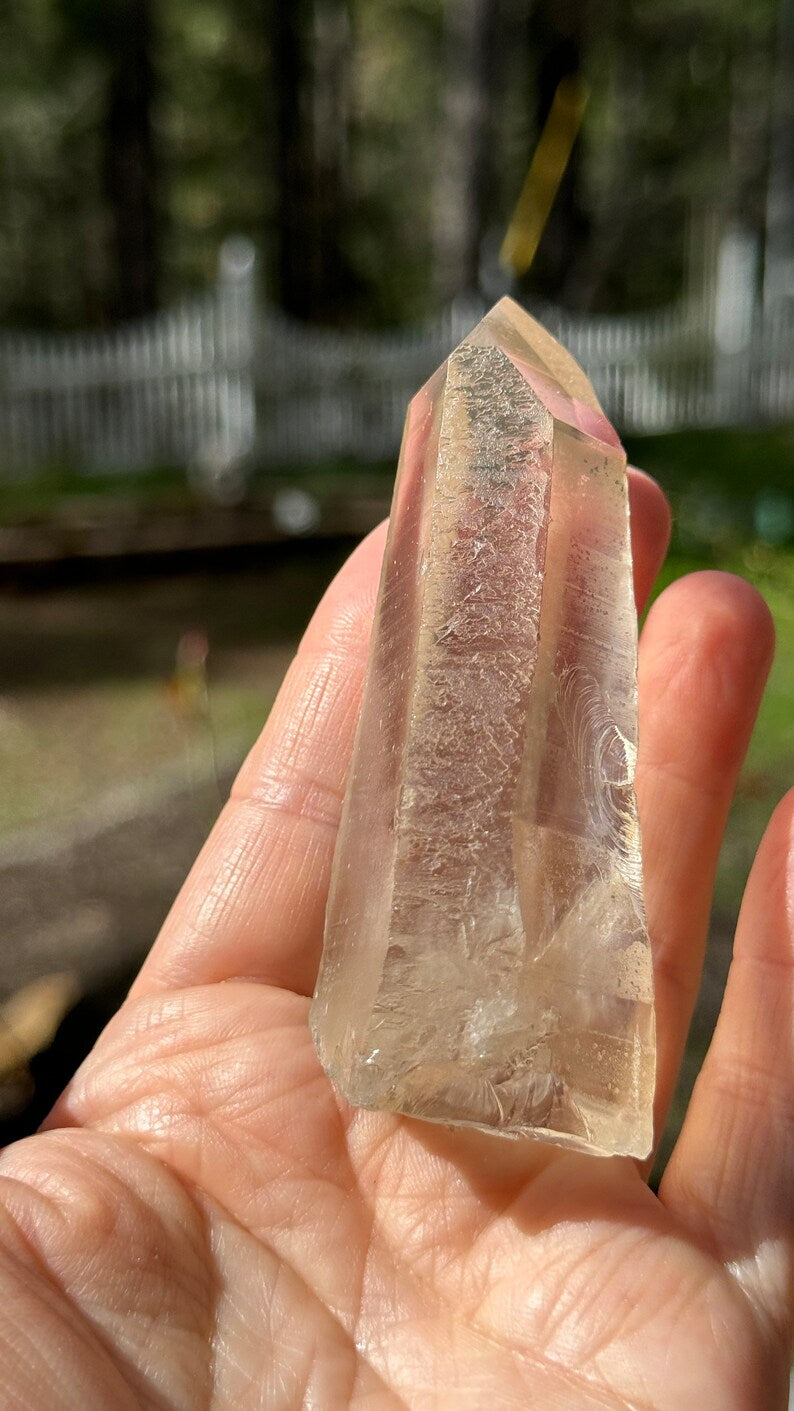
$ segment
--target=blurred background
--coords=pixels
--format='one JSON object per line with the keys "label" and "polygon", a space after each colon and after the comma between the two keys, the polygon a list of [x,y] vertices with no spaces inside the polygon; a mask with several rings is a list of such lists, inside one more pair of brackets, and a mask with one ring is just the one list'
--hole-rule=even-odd
{"label": "blurred background", "polygon": [[673,501],[677,525],[665,580],[704,564],[735,569],[761,586],[776,616],[780,651],[723,850],[707,970],[671,1129],[673,1133],[717,1011],[740,893],[762,826],[794,766],[794,4],[788,0],[190,0],[33,0],[0,13],[0,1140],[31,1130],[126,988],[266,714],[311,607],[354,541],[387,511],[406,400],[497,296],[514,293],[563,339],[591,376],[634,461],[658,475]]}

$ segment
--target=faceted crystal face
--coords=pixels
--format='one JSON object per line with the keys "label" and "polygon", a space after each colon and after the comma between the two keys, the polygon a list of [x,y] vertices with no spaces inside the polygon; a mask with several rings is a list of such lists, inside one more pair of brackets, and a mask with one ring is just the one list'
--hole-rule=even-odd
{"label": "faceted crystal face", "polygon": [[321,970],[310,1018],[321,1063],[351,1103],[518,1136],[535,1135],[586,1151],[644,1156],[651,1150],[655,1053],[652,967],[643,907],[640,842],[633,782],[636,748],[636,624],[632,588],[625,456],[582,371],[556,341],[511,300],[496,306],[412,401],[406,424],[360,720],[334,865]]}

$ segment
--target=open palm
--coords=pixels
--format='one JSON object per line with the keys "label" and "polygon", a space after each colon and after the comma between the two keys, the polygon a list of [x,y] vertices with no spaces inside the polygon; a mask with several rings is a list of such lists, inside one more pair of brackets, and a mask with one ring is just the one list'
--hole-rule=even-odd
{"label": "open palm", "polygon": [[[790,1340],[794,1110],[791,1097],[794,877],[789,859],[794,798],[780,805],[749,882],[720,1024],[658,1199],[631,1160],[604,1160],[348,1108],[321,1072],[306,1030],[332,852],[355,722],[383,537],[377,532],[352,556],[319,608],[268,722],[130,997],[72,1083],[42,1133],[6,1150],[0,1162],[0,1405],[22,1411],[173,1411],[485,1408],[761,1411],[785,1406]],[[660,1048],[657,1130],[664,1120],[695,995],[720,836],[770,660],[773,638],[766,609],[747,584],[710,572],[681,580],[660,597],[645,626],[641,650],[641,753],[637,784],[645,839],[647,904],[655,957]],[[668,525],[665,503],[652,481],[632,475],[636,591],[643,600],[664,552]]]}

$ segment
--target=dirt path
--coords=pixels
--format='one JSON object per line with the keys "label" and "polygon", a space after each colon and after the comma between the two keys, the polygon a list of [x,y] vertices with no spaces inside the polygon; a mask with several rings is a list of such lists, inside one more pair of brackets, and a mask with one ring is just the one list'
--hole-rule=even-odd
{"label": "dirt path", "polygon": [[[40,977],[63,971],[73,975],[79,1000],[50,1045],[32,1064],[32,1073],[0,1070],[0,1143],[34,1126],[118,1003],[213,822],[237,765],[260,729],[310,611],[350,545],[339,543],[280,548],[243,563],[177,573],[0,589],[0,1005]],[[181,642],[193,633],[207,641],[206,678],[182,683],[177,672]]]}

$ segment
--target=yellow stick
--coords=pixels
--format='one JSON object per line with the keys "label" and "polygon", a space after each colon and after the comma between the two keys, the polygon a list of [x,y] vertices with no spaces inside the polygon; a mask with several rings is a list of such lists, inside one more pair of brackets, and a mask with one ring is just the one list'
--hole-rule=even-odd
{"label": "yellow stick", "polygon": [[500,251],[500,264],[518,275],[526,273],[534,258],[571,154],[589,98],[589,89],[583,80],[577,77],[563,78],[558,87]]}

